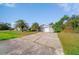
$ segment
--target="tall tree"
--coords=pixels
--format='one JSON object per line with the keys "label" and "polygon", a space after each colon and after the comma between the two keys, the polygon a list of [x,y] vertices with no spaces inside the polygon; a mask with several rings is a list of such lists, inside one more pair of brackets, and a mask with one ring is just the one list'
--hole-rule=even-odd
{"label": "tall tree", "polygon": [[65,23],[63,22],[68,21],[70,17],[68,15],[64,15],[60,20],[61,23]]}
{"label": "tall tree", "polygon": [[61,32],[64,28],[64,22],[69,20],[69,16],[65,15],[59,20],[59,21],[54,24],[54,28],[55,32]]}
{"label": "tall tree", "polygon": [[28,29],[28,25],[24,20],[20,19],[21,20],[17,20],[16,23],[16,29],[17,27],[20,28],[21,31],[23,32],[25,28],[27,30]]}

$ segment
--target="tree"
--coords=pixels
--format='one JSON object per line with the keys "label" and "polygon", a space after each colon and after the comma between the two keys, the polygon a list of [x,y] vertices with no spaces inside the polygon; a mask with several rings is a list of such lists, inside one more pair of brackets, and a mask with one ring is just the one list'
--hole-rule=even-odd
{"label": "tree", "polygon": [[15,26],[16,24],[16,28],[19,28],[23,33],[23,31],[28,29],[28,25],[24,20],[20,19],[21,20],[17,20]]}
{"label": "tree", "polygon": [[53,25],[53,22],[52,22],[48,25]]}
{"label": "tree", "polygon": [[60,32],[64,29],[62,27],[63,25],[61,21],[57,21],[59,22],[56,22],[53,26],[55,32]]}
{"label": "tree", "polygon": [[39,24],[37,23],[33,23],[31,29],[33,31],[39,31]]}
{"label": "tree", "polygon": [[55,32],[62,32],[60,31],[64,30],[64,21],[66,21],[70,18],[68,17],[70,16],[64,15],[59,21],[55,23],[53,27]]}
{"label": "tree", "polygon": [[0,22],[0,30],[9,30],[11,28],[11,24],[7,23]]}
{"label": "tree", "polygon": [[72,15],[71,17],[71,21],[72,20],[77,18],[77,15]]}
{"label": "tree", "polygon": [[54,25],[52,21],[49,25],[53,27],[53,26]]}
{"label": "tree", "polygon": [[[79,15],[73,15],[70,17],[66,15],[62,17],[59,21],[54,24],[55,33],[56,32],[60,32],[64,30],[70,32],[68,31],[73,32],[79,32]],[[67,22],[64,23],[65,19]]]}
{"label": "tree", "polygon": [[69,19],[70,17],[68,15],[64,15],[61,19],[61,21],[64,21]]}

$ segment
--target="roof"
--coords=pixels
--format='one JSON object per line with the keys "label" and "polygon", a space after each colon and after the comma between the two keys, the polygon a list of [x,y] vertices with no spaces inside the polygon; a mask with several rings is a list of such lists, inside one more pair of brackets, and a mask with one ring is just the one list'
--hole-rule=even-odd
{"label": "roof", "polygon": [[52,27],[50,25],[46,25],[44,24],[39,27],[45,28],[46,27]]}

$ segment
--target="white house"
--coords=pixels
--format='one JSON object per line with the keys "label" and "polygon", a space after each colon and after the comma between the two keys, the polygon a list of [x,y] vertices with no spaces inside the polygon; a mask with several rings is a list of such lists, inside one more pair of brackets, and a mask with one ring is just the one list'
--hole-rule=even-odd
{"label": "white house", "polygon": [[[21,28],[18,27],[14,29],[17,31],[21,31]],[[24,32],[25,31],[29,30],[27,28],[23,28]]]}
{"label": "white house", "polygon": [[51,25],[44,25],[44,24],[40,26],[40,30],[43,32],[54,32],[54,31]]}

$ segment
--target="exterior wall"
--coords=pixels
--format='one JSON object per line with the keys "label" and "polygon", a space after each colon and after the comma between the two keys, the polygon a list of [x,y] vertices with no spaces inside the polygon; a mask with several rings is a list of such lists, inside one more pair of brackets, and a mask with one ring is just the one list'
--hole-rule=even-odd
{"label": "exterior wall", "polygon": [[44,32],[54,32],[51,26],[47,25],[42,25],[41,27],[41,31]]}
{"label": "exterior wall", "polygon": [[[15,28],[16,31],[21,31],[21,29],[19,28]],[[26,31],[29,29],[25,28],[22,30]]]}
{"label": "exterior wall", "polygon": [[19,28],[15,28],[15,31],[21,31],[21,29]]}

